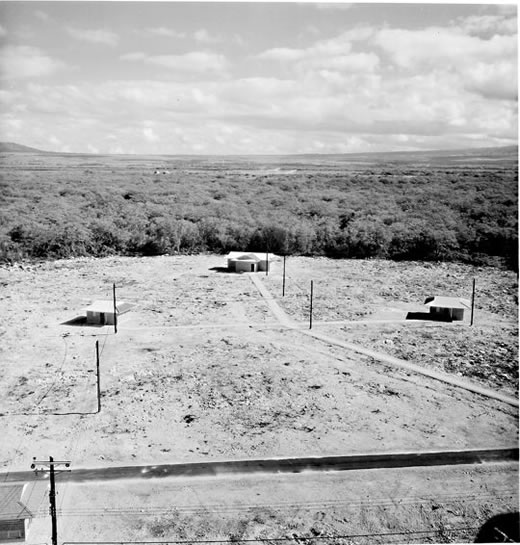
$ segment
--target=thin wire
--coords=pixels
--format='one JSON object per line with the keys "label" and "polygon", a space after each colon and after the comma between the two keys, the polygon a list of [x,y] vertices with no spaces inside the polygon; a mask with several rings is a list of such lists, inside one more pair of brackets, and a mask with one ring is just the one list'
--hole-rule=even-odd
{"label": "thin wire", "polygon": [[[58,373],[61,372],[67,357],[68,350],[68,346],[65,337],[61,337],[65,344],[65,350],[60,367],[59,371],[56,375],[55,379],[51,386],[35,405],[33,410],[35,410],[43,400],[49,393],[54,386],[56,382]],[[27,437],[27,430],[29,423],[27,422],[24,427],[24,432],[14,452],[14,455],[10,463],[10,465],[16,456],[17,451],[19,451],[23,443]],[[4,482],[7,482],[8,476],[10,475],[11,471],[8,469],[5,475]]]}
{"label": "thin wire", "polygon": [[[68,344],[65,336],[61,336],[65,344],[65,351],[61,362],[60,367],[55,376],[55,378],[51,385],[39,400],[35,403],[33,410],[37,409],[42,402],[52,390],[55,387],[59,374],[62,370],[66,361],[68,352]],[[24,424],[24,431],[20,440],[14,452],[14,456],[10,463],[11,463],[27,437],[27,430],[29,423]],[[25,504],[28,504],[34,492],[35,486],[33,486]],[[103,351],[109,335],[105,335],[100,355]],[[5,474],[4,480],[4,484],[11,473],[11,469],[8,469]],[[75,446],[72,451],[76,448],[80,437],[80,430],[78,430]],[[34,413],[37,415],[52,415],[58,413]],[[38,511],[39,511],[44,500],[44,496],[38,507]],[[60,507],[63,505],[64,497],[61,502]],[[64,494],[65,494],[67,485],[69,483],[66,483]],[[36,482],[36,477],[35,477],[32,482]]]}
{"label": "thin wire", "polygon": [[129,508],[121,507],[97,509],[88,507],[73,509],[66,511],[60,511],[60,516],[96,516],[100,514],[111,516],[118,516],[135,514],[145,516],[150,516],[175,512],[192,515],[209,513],[222,514],[226,513],[230,514],[251,511],[258,509],[271,509],[280,511],[305,510],[316,510],[335,507],[356,508],[366,507],[370,508],[387,506],[394,507],[414,505],[420,505],[433,501],[451,502],[474,503],[485,499],[508,498],[518,497],[518,490],[508,488],[486,493],[477,493],[470,496],[459,494],[439,494],[428,496],[412,496],[398,500],[394,497],[371,498],[364,501],[352,502],[345,500],[333,500],[321,502],[270,503],[260,504],[239,504],[232,506],[223,506],[219,504],[195,506],[180,506],[164,508],[157,506],[152,506],[145,508]]}
{"label": "thin wire", "polygon": [[[78,446],[81,435],[81,431],[78,425],[78,431],[70,453],[70,458],[72,461],[74,457],[74,453]],[[59,504],[58,512],[62,509],[66,494],[68,490],[69,481],[67,479],[61,496],[60,506]],[[109,335],[105,335],[101,349],[99,355],[101,356],[105,347]],[[88,382],[82,392],[86,392],[89,387]]]}
{"label": "thin wire", "polygon": [[41,403],[47,396],[52,390],[55,386],[58,379],[58,375],[62,372],[67,356],[68,352],[68,346],[65,335],[61,337],[65,344],[65,349],[61,364],[59,370],[55,374],[54,380],[51,385],[35,405],[35,408],[38,408]]}

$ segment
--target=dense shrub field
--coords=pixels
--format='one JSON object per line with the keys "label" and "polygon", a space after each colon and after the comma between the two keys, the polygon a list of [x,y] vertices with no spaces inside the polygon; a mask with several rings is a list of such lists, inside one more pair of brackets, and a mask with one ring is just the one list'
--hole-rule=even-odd
{"label": "dense shrub field", "polygon": [[301,158],[297,161],[273,164],[271,159],[227,160],[166,157],[158,158],[111,156],[48,155],[4,153],[0,157],[0,260],[11,261],[26,258],[48,259],[73,256],[144,255],[184,252],[225,252],[236,249],[265,250],[278,253],[354,258],[378,257],[399,260],[428,260],[502,264],[517,271],[517,187],[518,173],[516,160],[478,161],[470,157],[466,163],[402,161],[351,163]]}

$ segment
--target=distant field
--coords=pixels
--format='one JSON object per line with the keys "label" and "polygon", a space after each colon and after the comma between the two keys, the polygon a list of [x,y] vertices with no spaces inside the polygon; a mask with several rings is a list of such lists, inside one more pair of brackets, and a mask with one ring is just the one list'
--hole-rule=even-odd
{"label": "distant field", "polygon": [[0,220],[0,259],[14,261],[24,258],[44,259],[88,255],[154,255],[171,253],[224,252],[234,249],[267,249],[279,253],[353,258],[378,257],[400,260],[460,261],[503,265],[517,269],[517,184],[518,174],[517,147],[468,152],[267,157],[104,156],[21,153],[0,153],[0,194],[2,213]]}

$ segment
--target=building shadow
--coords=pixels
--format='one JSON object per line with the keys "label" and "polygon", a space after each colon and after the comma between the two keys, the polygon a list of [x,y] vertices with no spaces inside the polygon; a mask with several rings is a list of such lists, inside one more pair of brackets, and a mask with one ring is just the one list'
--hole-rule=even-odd
{"label": "building shadow", "polygon": [[444,322],[451,322],[452,320],[448,317],[440,315],[436,315],[428,312],[408,312],[406,316],[406,320],[421,320],[425,321]]}
{"label": "building shadow", "polygon": [[504,543],[519,542],[520,538],[520,515],[517,511],[512,513],[505,513],[494,516],[483,524],[479,530],[474,542],[477,543]]}
{"label": "building shadow", "polygon": [[213,267],[208,269],[208,270],[213,271],[220,273],[234,273],[236,272],[231,270],[227,267]]}
{"label": "building shadow", "polygon": [[78,316],[72,319],[61,323],[60,325],[74,326],[85,327],[90,327],[99,328],[104,327],[103,325],[99,324],[91,323],[87,323],[87,319],[86,316]]}

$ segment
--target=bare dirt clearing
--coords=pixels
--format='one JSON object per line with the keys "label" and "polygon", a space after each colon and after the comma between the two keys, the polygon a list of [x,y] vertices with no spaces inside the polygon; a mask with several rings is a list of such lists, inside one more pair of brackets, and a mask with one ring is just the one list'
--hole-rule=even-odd
{"label": "bare dirt clearing", "polygon": [[[33,456],[72,460],[74,467],[166,463],[212,459],[337,454],[422,449],[507,447],[517,443],[518,415],[514,407],[418,375],[383,365],[372,358],[326,344],[280,324],[249,275],[226,274],[217,269],[226,263],[222,256],[166,256],[153,258],[76,259],[0,269],[4,320],[1,332],[1,367],[0,416],[3,434],[0,456],[4,470],[28,470]],[[514,392],[516,377],[510,363],[517,352],[515,276],[492,269],[457,267],[456,295],[475,273],[480,292],[476,325],[405,322],[406,312],[422,310],[422,292],[431,293],[433,279],[448,271],[444,266],[363,261],[359,262],[291,258],[286,298],[281,298],[281,264],[256,279],[267,287],[297,326],[306,329],[307,279],[324,278],[316,292],[317,330],[417,362],[478,378],[484,385]],[[220,528],[238,538],[271,534],[283,522],[262,508],[252,514],[257,525],[249,525],[231,509],[229,529],[216,525],[212,509],[203,507],[196,525],[187,525],[185,513],[152,509],[140,518],[133,517],[128,536],[193,538]],[[118,287],[118,300],[135,304],[132,311],[121,316],[117,336],[111,328],[68,325],[95,299],[110,299],[113,281]],[[362,528],[387,530],[413,514],[397,510],[380,526],[381,513],[360,511],[358,522],[343,522],[327,509],[320,532],[355,533]],[[490,492],[486,498],[477,495],[471,509],[457,504],[449,509],[475,525],[500,508],[513,509],[510,499],[503,503]],[[90,527],[92,513],[77,511],[79,536],[108,538],[112,535],[101,522]],[[148,494],[162,498],[159,489],[128,496],[108,519],[122,520]],[[95,340],[101,347],[102,412],[96,415]],[[311,518],[296,513],[294,532],[311,532]],[[431,499],[427,517],[413,523],[424,528],[424,519],[448,524],[451,515],[439,520]],[[74,486],[74,500],[97,493],[94,488]],[[446,293],[452,281],[439,282],[436,288]],[[439,348],[448,352],[454,367],[450,368]],[[355,319],[356,323],[326,324],[326,319],[342,322]],[[396,323],[384,324],[372,321],[389,317]],[[487,366],[492,367],[492,373],[474,374]],[[423,278],[412,294],[413,279]],[[466,371],[465,362],[471,363],[473,373]],[[349,296],[341,291],[349,284]]]}
{"label": "bare dirt clearing", "polygon": [[[305,258],[288,258],[286,265],[286,296],[281,298],[282,282],[279,269],[263,279],[280,304],[296,321],[309,321],[310,280],[314,281],[313,323],[319,330],[343,340],[357,343],[415,363],[457,374],[502,391],[516,394],[518,387],[518,286],[515,273],[489,267],[476,267],[458,264],[404,263],[375,260],[339,261],[318,258],[312,264]],[[429,295],[450,295],[471,298],[472,280],[476,279],[474,325],[468,328],[471,312],[466,312],[464,322],[443,323],[405,320],[408,313],[426,312],[423,301]],[[353,322],[342,325],[319,324],[330,321]]]}
{"label": "bare dirt clearing", "polygon": [[[225,274],[212,269],[224,265],[222,256],[181,257],[82,259],[2,269],[4,324],[2,335],[2,422],[6,435],[1,450],[4,467],[27,469],[31,456],[53,451],[55,456],[74,459],[76,465],[162,462],[213,457],[281,456],[387,450],[407,448],[509,446],[517,441],[516,410],[494,401],[374,363],[370,359],[279,328],[248,275]],[[380,306],[407,305],[413,310],[418,295],[383,297],[376,269],[390,290],[403,274],[411,284],[414,270],[431,271],[424,281],[426,291],[436,271],[446,272],[445,266],[420,266],[367,261],[359,262],[295,258],[291,259],[290,280],[301,285],[307,276],[325,277],[316,306],[322,318],[340,319],[368,308],[376,317]],[[480,268],[479,285],[488,298],[480,297],[479,304],[499,311],[498,315],[479,308],[479,320],[503,322],[501,342],[509,358],[515,353],[516,333],[509,324],[516,318],[511,277]],[[110,327],[78,327],[62,324],[80,314],[83,307],[94,299],[110,297],[112,281],[117,283],[119,299],[136,304],[133,311],[122,316],[117,336]],[[380,326],[364,326],[339,332],[360,343],[381,343]],[[414,342],[420,343],[426,365],[428,353],[435,354],[433,333],[428,346],[428,331],[449,338],[454,326],[434,330],[429,325]],[[101,346],[102,413],[95,416],[95,339]],[[281,264],[268,275],[257,277],[274,291],[281,287]],[[355,284],[358,277],[360,284],[347,303],[337,295],[343,284]],[[407,344],[382,344],[381,349],[412,346],[411,335],[418,329],[405,327]],[[466,286],[465,278],[476,272],[457,265],[458,284]],[[278,299],[291,315],[297,296]],[[497,342],[495,329],[488,329],[489,335]],[[53,416],[48,413],[82,413]]]}

